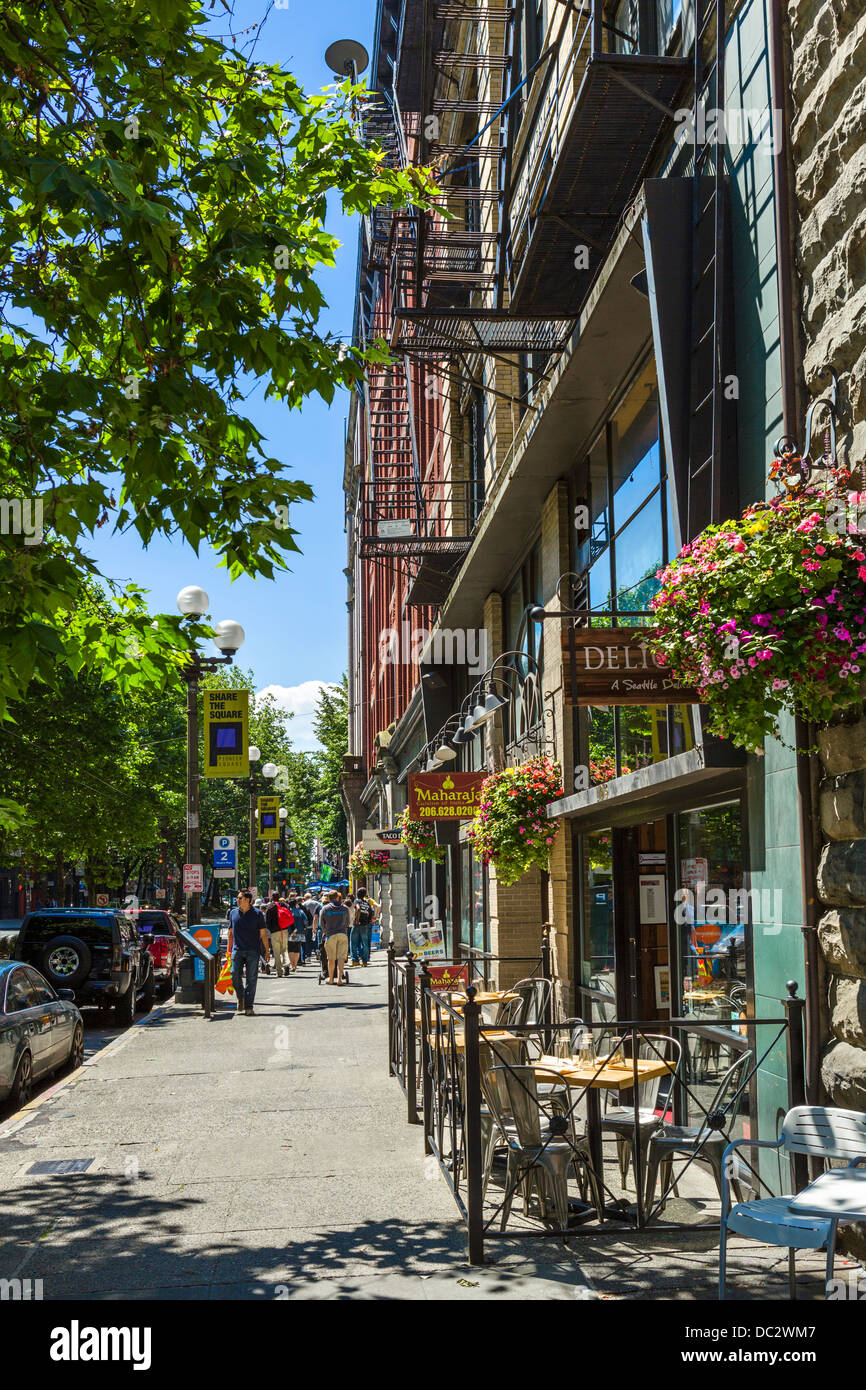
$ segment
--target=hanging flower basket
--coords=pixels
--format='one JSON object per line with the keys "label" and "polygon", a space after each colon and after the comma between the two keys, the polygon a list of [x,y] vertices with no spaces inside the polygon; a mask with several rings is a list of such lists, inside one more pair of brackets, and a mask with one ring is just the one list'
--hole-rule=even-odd
{"label": "hanging flower basket", "polygon": [[389,852],[366,849],[362,846],[362,842],[358,842],[349,858],[349,873],[354,878],[362,877],[386,871],[389,865]]}
{"label": "hanging flower basket", "polygon": [[445,857],[445,848],[437,844],[433,825],[428,822],[410,819],[408,806],[403,812],[398,823],[401,830],[401,841],[412,858],[417,861],[441,863]]}
{"label": "hanging flower basket", "polygon": [[561,770],[558,763],[546,757],[538,757],[518,766],[491,775],[483,782],[478,813],[467,836],[484,864],[493,863],[499,883],[506,885],[516,883],[532,866],[548,869],[550,848],[555,838],[556,827],[546,820],[546,809],[549,803],[564,794],[561,782]]}
{"label": "hanging flower basket", "polygon": [[810,485],[747,509],[741,519],[708,528],[658,575],[662,587],[651,603],[658,618],[654,648],[677,682],[697,688],[707,706],[711,731],[750,751],[761,754],[765,738],[779,735],[779,717],[784,711],[821,724],[860,700],[866,650],[866,544],[858,529],[858,512],[866,516],[866,494],[843,491],[849,470],[831,468],[832,493]]}

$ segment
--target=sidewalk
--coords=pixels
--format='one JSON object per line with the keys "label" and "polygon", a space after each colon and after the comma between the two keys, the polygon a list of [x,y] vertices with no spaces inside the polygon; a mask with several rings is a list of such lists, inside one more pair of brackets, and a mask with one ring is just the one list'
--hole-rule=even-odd
{"label": "sidewalk", "polygon": [[[495,1267],[475,1270],[466,1262],[465,1237],[450,1193],[433,1161],[424,1159],[420,1129],[405,1124],[405,1098],[387,1073],[385,953],[378,953],[367,970],[355,970],[346,989],[319,986],[312,964],[288,980],[260,979],[255,1018],[235,1018],[233,1007],[223,1007],[209,1023],[198,1008],[171,1004],[159,1009],[89,1060],[70,1082],[59,1085],[0,1130],[0,1180],[6,1196],[0,1248],[0,1278],[42,1279],[44,1298],[240,1298],[535,1299],[592,1297],[574,1255],[548,1242],[515,1242],[497,1249]],[[82,1160],[87,1170],[40,1176],[28,1172],[34,1162]]]}

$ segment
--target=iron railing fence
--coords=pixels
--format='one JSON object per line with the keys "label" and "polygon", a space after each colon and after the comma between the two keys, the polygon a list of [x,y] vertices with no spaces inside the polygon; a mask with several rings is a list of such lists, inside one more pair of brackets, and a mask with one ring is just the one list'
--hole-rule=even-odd
{"label": "iron railing fence", "polygon": [[[694,1222],[658,1221],[683,1177],[698,1162],[710,1163],[717,1175],[726,1138],[742,1111],[754,1078],[770,1056],[777,1067],[783,1042],[789,1107],[804,1103],[802,1003],[791,985],[782,1017],[745,1019],[746,1036],[686,1017],[667,1020],[532,1020],[522,1024],[492,1024],[484,1019],[472,985],[462,1006],[421,984],[420,1069],[425,1153],[435,1156],[467,1229],[470,1262],[483,1263],[485,1241],[497,1238],[574,1238],[589,1219],[594,1233],[622,1231],[621,1221],[636,1229],[682,1230]],[[678,1062],[696,1038],[711,1038],[730,1050],[723,1076],[717,1078],[710,1096]],[[567,1063],[576,1024],[606,1042],[578,1068]],[[614,1193],[606,1178],[602,1148],[603,1126],[616,1138],[623,1190]],[[520,1194],[531,1223],[516,1230],[509,1222],[513,1199]],[[650,1079],[660,1083],[650,1115],[641,1109],[641,1089]],[[751,1185],[756,1171],[748,1161],[731,1179]],[[602,1091],[616,1092],[619,1114],[602,1109]],[[497,1151],[505,1149],[507,1161],[503,1186],[497,1187]],[[627,1196],[623,1146],[627,1148],[635,1197]],[[538,1172],[559,1170],[560,1179],[541,1184]],[[809,1177],[796,1169],[792,1176],[799,1189]],[[580,1199],[567,1193],[571,1178],[577,1182]],[[676,1127],[677,1116],[685,1115],[694,1123]],[[701,1221],[703,1230],[718,1223]]]}
{"label": "iron railing fence", "polygon": [[[421,1026],[422,991],[431,988],[431,974],[409,954],[398,955],[391,944],[388,949],[388,1073],[396,1077],[406,1098],[408,1124],[420,1124],[423,1106],[422,1078],[419,1066]],[[496,985],[499,968],[505,966],[509,974],[520,973],[525,978],[550,979],[543,1011],[548,1037],[553,1022],[554,1010],[549,927],[544,927],[540,952],[535,956],[500,956],[469,946],[459,946],[459,957],[430,959],[429,965],[438,971],[445,966],[462,985],[483,989]]]}

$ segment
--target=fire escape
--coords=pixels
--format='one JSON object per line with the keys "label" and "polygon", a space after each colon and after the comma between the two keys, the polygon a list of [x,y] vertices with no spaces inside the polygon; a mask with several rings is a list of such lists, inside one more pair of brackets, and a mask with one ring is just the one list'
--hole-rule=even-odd
{"label": "fire escape", "polygon": [[[396,37],[390,82],[367,117],[368,131],[394,162],[432,167],[441,192],[432,210],[381,209],[371,220],[360,289],[366,338],[385,336],[396,362],[373,370],[365,387],[370,468],[359,499],[359,548],[362,556],[405,560],[414,578],[409,602],[440,602],[469,544],[477,514],[465,485],[442,476],[418,457],[412,400],[424,373],[436,372],[465,395],[466,382],[486,393],[494,390],[484,366],[544,362],[564,349],[663,131],[670,131],[673,108],[692,67],[691,59],[659,53],[656,6],[642,2],[626,8],[628,29],[620,30],[613,19],[624,11],[606,0],[561,0],[562,22],[556,36],[533,62],[520,63],[518,26],[522,7],[468,0],[385,0]],[[525,409],[525,397],[508,395]]]}

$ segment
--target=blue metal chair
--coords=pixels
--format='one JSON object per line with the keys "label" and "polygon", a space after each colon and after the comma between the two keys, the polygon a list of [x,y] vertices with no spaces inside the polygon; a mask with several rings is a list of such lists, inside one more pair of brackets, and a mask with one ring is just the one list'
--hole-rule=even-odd
{"label": "blue metal chair", "polygon": [[741,1147],[763,1148],[808,1155],[819,1159],[848,1159],[850,1167],[866,1161],[866,1113],[826,1107],[802,1106],[791,1109],[785,1116],[780,1137],[775,1141],[741,1138],[728,1144],[724,1152],[722,1166],[722,1207],[720,1233],[719,1300],[726,1297],[726,1244],[729,1231],[764,1243],[788,1248],[789,1286],[792,1299],[796,1299],[795,1250],[800,1249],[827,1250],[826,1281],[832,1279],[835,1248],[835,1219],[801,1215],[789,1209],[792,1195],[766,1197],[738,1203],[729,1209],[729,1183],[734,1151]]}

